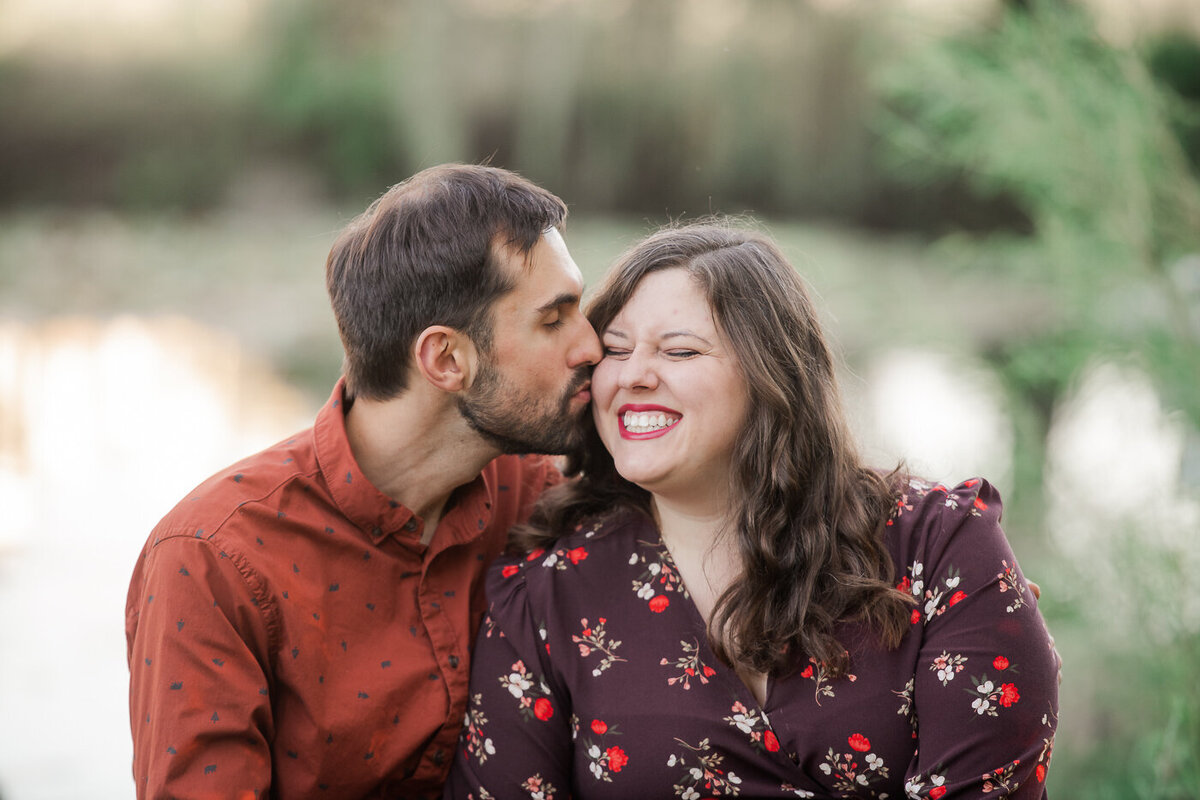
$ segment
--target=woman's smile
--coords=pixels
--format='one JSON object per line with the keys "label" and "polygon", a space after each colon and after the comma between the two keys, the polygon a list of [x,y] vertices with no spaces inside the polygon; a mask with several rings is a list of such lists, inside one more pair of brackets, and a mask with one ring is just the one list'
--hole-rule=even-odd
{"label": "woman's smile", "polygon": [[675,410],[661,406],[644,404],[625,404],[617,410],[621,437],[627,439],[650,439],[665,435],[682,419],[682,415]]}

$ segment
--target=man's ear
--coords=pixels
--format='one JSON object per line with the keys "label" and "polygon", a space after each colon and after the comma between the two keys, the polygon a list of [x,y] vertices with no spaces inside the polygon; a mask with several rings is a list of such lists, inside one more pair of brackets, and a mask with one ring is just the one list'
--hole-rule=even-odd
{"label": "man's ear", "polygon": [[445,326],[430,326],[419,334],[414,347],[414,362],[422,377],[432,385],[448,393],[457,393],[469,387],[473,381],[478,355],[474,344],[466,334],[456,329]]}

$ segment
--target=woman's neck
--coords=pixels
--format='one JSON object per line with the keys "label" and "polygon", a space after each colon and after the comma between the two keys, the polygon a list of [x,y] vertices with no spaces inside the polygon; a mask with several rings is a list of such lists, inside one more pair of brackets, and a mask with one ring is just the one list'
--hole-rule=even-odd
{"label": "woman's neck", "polygon": [[652,509],[664,543],[667,547],[686,587],[702,617],[707,622],[718,598],[741,575],[741,563],[726,503],[715,503],[700,507],[677,504],[655,495],[652,499]]}

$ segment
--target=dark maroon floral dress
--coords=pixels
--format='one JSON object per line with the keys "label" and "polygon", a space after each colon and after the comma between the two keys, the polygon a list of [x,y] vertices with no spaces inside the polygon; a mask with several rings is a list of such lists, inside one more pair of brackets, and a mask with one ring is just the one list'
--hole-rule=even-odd
{"label": "dark maroon floral dress", "polygon": [[999,525],[1000,498],[988,483],[973,479],[953,489],[914,482],[893,512],[886,535],[901,590],[916,598],[910,630],[897,650],[885,651],[861,625],[842,624],[838,637],[851,653],[850,675],[833,681],[821,665],[801,655],[793,674],[769,681],[764,707],[708,647],[702,622],[652,521],[639,514],[621,513],[562,538],[554,549],[496,563],[489,577],[490,608],[474,652],[468,713],[446,796],[454,798],[705,798],[712,797],[895,798],[1041,798],[1057,721],[1057,660],[1045,625]]}

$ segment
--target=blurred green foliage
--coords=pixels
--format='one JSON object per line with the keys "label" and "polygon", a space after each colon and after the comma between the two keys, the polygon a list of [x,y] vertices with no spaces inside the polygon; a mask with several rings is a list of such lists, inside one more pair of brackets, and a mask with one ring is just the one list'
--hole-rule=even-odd
{"label": "blurred green foliage", "polygon": [[[1180,109],[1200,71],[1200,49],[1175,39],[1151,49],[1149,59],[1104,41],[1077,5],[1046,0],[1011,5],[995,26],[918,49],[888,71],[880,84],[889,109],[880,122],[895,172],[916,183],[961,178],[981,193],[1012,197],[1033,224],[1029,235],[956,236],[941,243],[945,253],[969,270],[984,270],[1002,280],[1020,282],[1050,299],[1049,312],[1021,322],[983,351],[1007,386],[1018,433],[1016,488],[1020,529],[1044,526],[1046,437],[1054,414],[1085,366],[1103,360],[1132,362],[1152,376],[1168,407],[1185,410],[1194,428],[1200,424],[1200,339],[1195,298],[1184,283],[1189,261],[1200,248],[1200,186],[1193,171]],[[1075,740],[1078,748],[1057,758],[1051,784],[1067,787],[1070,796],[1186,798],[1200,790],[1200,694],[1193,679],[1200,664],[1200,635],[1187,624],[1182,609],[1196,578],[1171,568],[1170,552],[1139,528],[1099,532],[1096,547],[1119,562],[1124,604],[1168,597],[1158,626],[1174,630],[1164,641],[1136,629],[1129,640],[1104,641],[1090,653],[1104,668],[1084,664],[1081,676],[1095,681],[1093,703],[1082,723],[1103,727]],[[1086,604],[1095,596],[1089,564],[1065,563],[1059,590]],[[1054,628],[1053,601],[1045,609]]]}
{"label": "blurred green foliage", "polygon": [[329,198],[358,205],[420,167],[451,160],[503,164],[551,187],[585,213],[633,213],[654,216],[750,211],[767,216],[819,216],[884,227],[1008,226],[1022,221],[1010,202],[982,197],[958,180],[906,187],[873,157],[875,140],[868,123],[875,101],[868,76],[885,63],[893,34],[890,15],[847,13],[778,0],[649,0],[620,3],[506,3],[495,8],[478,0],[322,3],[317,0],[268,2],[245,48],[103,70],[29,59],[0,66],[0,204],[107,204],[131,210],[201,210],[219,207],[230,187],[268,160],[315,172]]}

